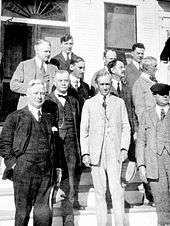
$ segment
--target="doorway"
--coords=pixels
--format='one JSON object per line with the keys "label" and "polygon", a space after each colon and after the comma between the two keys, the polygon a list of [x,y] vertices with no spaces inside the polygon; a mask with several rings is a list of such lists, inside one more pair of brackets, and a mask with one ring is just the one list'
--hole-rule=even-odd
{"label": "doorway", "polygon": [[9,22],[9,23],[2,22],[2,26],[1,51],[2,54],[0,72],[1,72],[0,77],[0,122],[3,122],[8,114],[15,110],[16,110],[19,96],[18,94],[11,91],[10,88],[10,80],[18,64],[22,61],[32,58],[34,55],[34,44],[36,39],[42,38],[47,40],[51,42],[52,48],[52,56],[58,53],[60,44],[60,37],[69,31],[69,27],[59,27],[33,24],[19,23],[13,23]]}

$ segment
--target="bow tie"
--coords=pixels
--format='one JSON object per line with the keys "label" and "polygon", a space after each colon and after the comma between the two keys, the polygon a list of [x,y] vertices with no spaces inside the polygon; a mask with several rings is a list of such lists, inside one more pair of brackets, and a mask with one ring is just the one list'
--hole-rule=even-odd
{"label": "bow tie", "polygon": [[58,94],[58,97],[63,97],[61,98],[67,99],[68,96],[66,95]]}

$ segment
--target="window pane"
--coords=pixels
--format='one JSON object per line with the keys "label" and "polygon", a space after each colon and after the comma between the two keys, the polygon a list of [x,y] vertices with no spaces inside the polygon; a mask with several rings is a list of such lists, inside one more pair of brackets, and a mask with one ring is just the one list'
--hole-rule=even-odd
{"label": "window pane", "polygon": [[105,43],[107,47],[112,48],[130,49],[132,45],[136,42],[136,8],[132,6],[121,5],[105,3]]}
{"label": "window pane", "polygon": [[68,19],[68,0],[57,0],[59,1],[53,0],[6,0],[2,0],[2,15],[5,16],[20,17],[24,18],[41,19],[46,19],[62,21],[67,21]]}

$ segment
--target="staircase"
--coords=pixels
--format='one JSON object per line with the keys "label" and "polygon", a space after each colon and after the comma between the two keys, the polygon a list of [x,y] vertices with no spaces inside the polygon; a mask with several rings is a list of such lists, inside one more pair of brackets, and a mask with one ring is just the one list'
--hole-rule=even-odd
{"label": "staircase", "polygon": [[[157,226],[157,216],[155,210],[155,208],[144,205],[140,205],[143,198],[143,191],[140,187],[139,179],[137,174],[134,180],[126,189],[125,194],[126,206],[128,207],[129,203],[134,208],[126,208],[125,210],[126,214],[125,215],[127,226]],[[74,211],[75,221],[75,226],[97,226],[96,220],[95,209],[95,199],[94,188],[93,188],[91,175],[88,169],[85,169],[82,174],[80,183],[79,187],[79,191],[78,195],[80,204],[87,207],[86,209],[81,211],[77,210]],[[0,226],[14,226],[14,214],[15,210],[13,192],[12,182],[5,180],[5,181],[0,179]],[[53,226],[62,226],[62,218],[61,214],[60,203],[56,203],[54,209]],[[108,211],[108,226],[114,226],[114,214],[111,208]],[[29,226],[33,225],[32,224],[32,213],[30,218]],[[110,199],[108,195],[107,198],[108,206],[110,206]],[[137,191],[136,188],[140,188]]]}

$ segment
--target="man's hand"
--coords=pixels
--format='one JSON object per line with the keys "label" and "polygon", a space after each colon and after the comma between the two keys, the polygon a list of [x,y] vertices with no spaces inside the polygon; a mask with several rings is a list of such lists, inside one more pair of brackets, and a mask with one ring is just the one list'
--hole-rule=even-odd
{"label": "man's hand", "polygon": [[136,131],[133,135],[133,138],[135,142],[137,139],[137,133]]}
{"label": "man's hand", "polygon": [[82,159],[82,161],[86,167],[90,167],[90,162],[91,164],[90,157],[89,155],[84,155]]}
{"label": "man's hand", "polygon": [[126,149],[121,149],[120,158],[120,162],[124,162],[128,157],[128,153]]}
{"label": "man's hand", "polygon": [[14,169],[16,165],[16,163],[10,168]]}
{"label": "man's hand", "polygon": [[139,175],[142,181],[142,182],[147,183],[148,183],[146,176],[146,170],[145,166],[140,166],[139,169]]}

